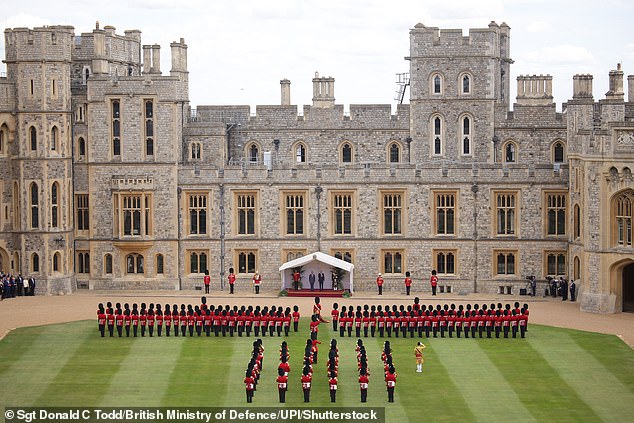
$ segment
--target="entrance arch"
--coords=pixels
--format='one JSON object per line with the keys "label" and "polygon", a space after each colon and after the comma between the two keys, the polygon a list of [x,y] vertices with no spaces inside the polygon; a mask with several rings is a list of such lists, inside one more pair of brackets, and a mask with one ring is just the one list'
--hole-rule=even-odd
{"label": "entrance arch", "polygon": [[2,248],[0,248],[0,272],[7,273],[11,273],[11,265],[8,253]]}
{"label": "entrance arch", "polygon": [[623,312],[634,312],[634,263],[630,263],[630,264],[624,267],[622,271],[622,308]]}

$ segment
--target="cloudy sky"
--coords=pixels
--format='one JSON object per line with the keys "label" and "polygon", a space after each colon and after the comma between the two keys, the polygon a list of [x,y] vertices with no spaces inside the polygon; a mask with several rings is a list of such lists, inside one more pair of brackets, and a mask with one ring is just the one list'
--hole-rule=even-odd
{"label": "cloudy sky", "polygon": [[[74,26],[76,34],[91,31],[99,20],[101,27],[112,24],[121,35],[125,29],[141,29],[143,44],[161,44],[162,72],[169,74],[169,43],[184,38],[188,46],[188,61],[190,73],[190,98],[193,107],[203,104],[280,104],[280,79],[291,79],[291,102],[300,106],[312,102],[312,79],[315,72],[335,78],[335,95],[337,104],[395,104],[396,74],[408,71],[409,31],[418,22],[438,28],[461,28],[466,35],[469,28],[484,28],[493,20],[499,24],[505,22],[511,27],[512,87],[511,96],[515,96],[515,77],[527,74],[550,74],[554,77],[553,90],[558,107],[572,95],[572,75],[579,73],[594,74],[594,99],[603,99],[608,87],[608,72],[620,62],[626,75],[634,73],[634,3],[630,0],[446,0],[442,1],[400,0],[111,0],[97,2],[90,0],[23,0],[4,3],[0,20],[0,28],[29,27],[61,24]],[[5,57],[3,44],[0,55]]]}

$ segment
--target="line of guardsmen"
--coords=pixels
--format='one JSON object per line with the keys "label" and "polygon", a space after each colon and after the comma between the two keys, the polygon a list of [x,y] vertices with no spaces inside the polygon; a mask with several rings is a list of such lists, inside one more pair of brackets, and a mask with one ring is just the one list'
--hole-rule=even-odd
{"label": "line of guardsmen", "polygon": [[252,403],[254,394],[257,389],[257,384],[259,380],[261,371],[263,367],[263,359],[264,349],[262,341],[259,338],[253,342],[253,347],[251,357],[246,369],[244,381],[246,393],[247,403]]}
{"label": "line of guardsmen", "polygon": [[394,402],[394,392],[396,384],[397,373],[395,367],[392,362],[392,358],[390,341],[385,341],[383,350],[381,354],[381,359],[384,365],[384,375],[388,397],[388,402]]}
{"label": "line of guardsmen", "polygon": [[251,336],[252,332],[256,337],[263,336],[289,336],[292,322],[293,332],[297,332],[300,318],[298,306],[284,308],[273,306],[269,307],[251,306],[207,306],[205,296],[200,306],[167,304],[163,307],[159,304],[149,304],[141,303],[139,307],[135,302],[131,307],[127,302],[122,306],[117,302],[114,309],[110,301],[105,307],[101,302],[98,306],[97,314],[99,330],[103,338],[107,329],[111,338],[116,330],[119,337],[126,336],[143,337],[147,334],[151,337],[155,334],[162,336],[164,328],[165,336],[196,336],[209,335],[220,336]]}
{"label": "line of guardsmen", "polygon": [[502,303],[492,304],[459,305],[451,304],[423,306],[416,297],[414,304],[406,306],[372,305],[342,307],[340,312],[337,303],[333,304],[331,315],[333,331],[339,331],[340,337],[353,337],[353,327],[355,337],[374,337],[378,330],[378,337],[406,336],[422,338],[424,332],[426,338],[431,336],[444,338],[446,334],[451,338],[455,334],[459,339],[463,333],[465,338],[472,337],[500,338],[500,336],[517,338],[518,332],[523,339],[527,330],[529,312],[527,303],[521,309],[517,301],[513,308],[508,303],[503,307]]}
{"label": "line of guardsmen", "polygon": [[359,376],[358,380],[360,388],[361,403],[367,402],[367,393],[369,385],[369,379],[370,373],[368,365],[366,352],[365,347],[362,340],[358,338],[357,345],[355,349],[356,353]]}

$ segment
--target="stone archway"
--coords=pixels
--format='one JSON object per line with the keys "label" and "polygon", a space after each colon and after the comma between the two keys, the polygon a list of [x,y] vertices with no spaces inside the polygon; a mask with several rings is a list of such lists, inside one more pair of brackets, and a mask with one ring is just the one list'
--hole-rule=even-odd
{"label": "stone archway", "polygon": [[7,273],[11,273],[11,264],[8,253],[2,248],[0,248],[0,272]]}
{"label": "stone archway", "polygon": [[630,264],[624,267],[622,271],[622,312],[634,312],[634,263],[630,263]]}

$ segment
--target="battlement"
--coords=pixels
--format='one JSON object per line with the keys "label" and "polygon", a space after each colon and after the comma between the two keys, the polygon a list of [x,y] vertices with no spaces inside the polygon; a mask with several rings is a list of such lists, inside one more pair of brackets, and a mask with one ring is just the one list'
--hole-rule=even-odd
{"label": "battlement", "polygon": [[37,27],[32,29],[26,28],[5,29],[5,63],[10,64],[19,61],[46,61],[50,62],[63,61],[70,61],[73,42],[74,27],[70,26],[58,25],[60,26],[49,26]]}
{"label": "battlement", "polygon": [[442,57],[448,54],[447,50],[459,52],[461,56],[500,55],[500,51],[508,53],[508,39],[510,31],[510,27],[504,23],[498,25],[492,21],[487,28],[481,28],[469,29],[468,35],[464,36],[461,29],[440,29],[436,27],[427,27],[419,22],[410,32],[410,39],[411,57]]}
{"label": "battlement", "polygon": [[517,105],[546,106],[553,103],[552,88],[552,75],[521,75],[517,77]]}

